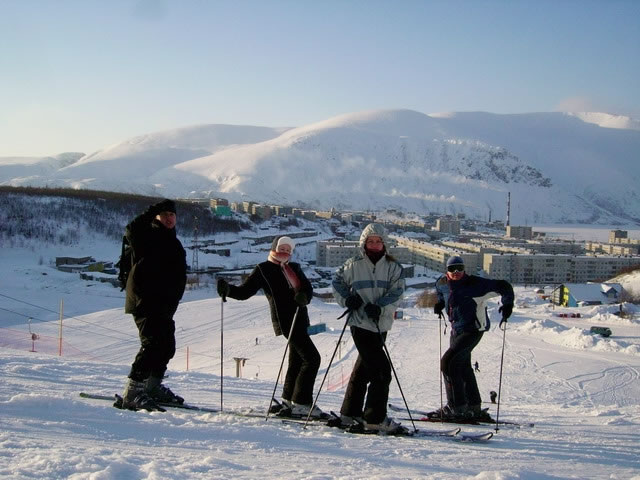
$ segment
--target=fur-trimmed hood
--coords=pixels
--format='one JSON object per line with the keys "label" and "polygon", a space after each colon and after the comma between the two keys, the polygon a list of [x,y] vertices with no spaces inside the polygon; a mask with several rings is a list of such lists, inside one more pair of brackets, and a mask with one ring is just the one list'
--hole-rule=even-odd
{"label": "fur-trimmed hood", "polygon": [[361,234],[359,241],[359,247],[363,252],[366,240],[370,236],[377,236],[381,237],[385,246],[385,250],[388,250],[388,237],[387,232],[383,225],[375,223],[371,223],[364,228]]}

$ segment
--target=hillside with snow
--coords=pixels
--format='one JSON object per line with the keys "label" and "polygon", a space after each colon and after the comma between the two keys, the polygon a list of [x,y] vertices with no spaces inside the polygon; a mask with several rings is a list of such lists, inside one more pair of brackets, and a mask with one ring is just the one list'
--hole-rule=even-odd
{"label": "hillside with snow", "polygon": [[415,212],[464,213],[476,219],[505,219],[507,192],[511,192],[511,221],[516,224],[565,223],[604,224],[619,223],[640,224],[640,194],[636,191],[640,180],[640,129],[634,119],[597,113],[539,113],[503,115],[480,112],[427,114],[409,110],[380,110],[346,114],[297,128],[277,128],[219,125],[194,126],[137,137],[84,156],[57,163],[50,160],[0,158],[0,185],[58,186],[139,193],[173,197],[223,196],[233,201],[246,200],[319,209],[382,210],[389,208]]}
{"label": "hillside with snow", "polygon": [[[463,433],[495,432],[494,437],[486,444],[470,444],[444,438],[403,438],[351,434],[327,427],[280,423],[279,419],[245,418],[226,413],[202,413],[173,410],[163,413],[120,411],[104,401],[81,399],[78,392],[87,391],[110,395],[121,391],[139,342],[131,316],[123,314],[123,293],[107,284],[80,280],[78,275],[57,271],[50,263],[62,248],[31,242],[20,248],[3,247],[0,257],[0,425],[0,477],[15,480],[52,478],[113,480],[132,479],[380,479],[485,480],[640,479],[640,336],[640,307],[623,303],[624,317],[618,316],[619,305],[556,309],[534,292],[537,287],[516,287],[516,306],[505,333],[494,327],[485,334],[472,359],[479,363],[478,382],[486,406],[495,417],[498,405],[490,403],[489,391],[500,391],[500,418],[534,426],[524,427],[463,426]],[[169,366],[167,385],[195,404],[232,411],[267,408],[286,344],[282,337],[273,337],[266,299],[261,293],[244,302],[230,300],[223,306],[210,284],[201,289],[188,289],[176,315],[177,354]],[[403,320],[397,320],[387,339],[388,349],[409,407],[426,410],[440,406],[439,349],[448,341],[436,316],[429,310],[414,307],[419,291],[407,290],[403,304]],[[317,402],[325,410],[339,410],[356,352],[348,331],[338,345],[344,319],[337,319],[343,309],[314,297],[310,307],[311,324],[326,323],[328,331],[311,337],[323,357],[315,388],[317,393],[334,351],[340,346]],[[118,244],[86,236],[74,252],[108,259],[117,254]],[[588,332],[592,325],[609,327],[613,333],[608,339]],[[391,385],[390,402],[403,406],[402,396],[395,381]],[[628,274],[619,280],[627,285],[640,285],[639,274]],[[414,422],[419,429],[446,430],[449,426]],[[247,358],[238,379],[234,358]],[[392,415],[408,427],[412,425],[405,412]],[[491,302],[488,314],[496,321],[498,302]],[[255,254],[246,253],[240,263],[257,261]],[[580,318],[560,317],[561,313],[581,313]],[[60,330],[60,308],[65,319]],[[62,351],[58,338],[63,333]]]}

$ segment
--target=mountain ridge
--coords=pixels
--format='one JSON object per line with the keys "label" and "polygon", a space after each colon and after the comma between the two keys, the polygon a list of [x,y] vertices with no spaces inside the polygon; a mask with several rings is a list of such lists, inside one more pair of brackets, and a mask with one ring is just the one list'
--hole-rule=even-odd
{"label": "mountain ridge", "polygon": [[[83,157],[54,171],[35,168],[33,160],[19,175],[19,163],[0,158],[0,185],[56,186],[132,192],[175,197],[225,196],[233,201],[248,200],[321,209],[380,210],[390,207],[420,213],[463,213],[478,218],[506,218],[506,192],[512,192],[512,220],[519,223],[585,223],[640,222],[640,197],[635,192],[640,175],[636,160],[640,147],[640,132],[632,122],[606,114],[571,114],[565,113],[497,114],[482,112],[445,113],[428,115],[410,109],[352,112],[304,126],[274,128],[212,124],[187,127],[135,137]],[[600,127],[594,121],[617,127]]]}

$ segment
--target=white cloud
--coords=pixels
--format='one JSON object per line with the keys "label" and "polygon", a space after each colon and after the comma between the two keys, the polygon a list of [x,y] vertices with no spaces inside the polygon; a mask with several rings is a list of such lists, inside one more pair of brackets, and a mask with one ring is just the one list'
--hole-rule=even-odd
{"label": "white cloud", "polygon": [[554,111],[567,112],[584,112],[601,111],[595,107],[591,99],[585,97],[579,96],[575,96],[564,99],[559,102],[554,109]]}

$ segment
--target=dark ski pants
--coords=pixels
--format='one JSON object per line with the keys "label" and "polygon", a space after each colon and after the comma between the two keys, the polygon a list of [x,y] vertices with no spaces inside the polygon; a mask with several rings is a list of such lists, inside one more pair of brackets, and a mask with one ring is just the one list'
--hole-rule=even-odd
{"label": "dark ski pants", "polygon": [[176,350],[175,333],[175,323],[172,316],[154,315],[146,315],[142,316],[133,316],[138,329],[141,346],[133,362],[129,376],[132,380],[139,381],[143,381],[150,376],[158,378],[163,378],[169,362],[174,355]]}
{"label": "dark ski pants", "polygon": [[441,370],[443,375],[448,405],[451,407],[457,407],[475,405],[481,405],[481,399],[475,376],[471,362],[471,353],[481,339],[484,332],[467,332],[457,333],[452,329],[450,340],[450,347],[444,354],[441,359]]}
{"label": "dark ski pants", "polygon": [[307,332],[306,326],[302,325],[291,334],[289,344],[289,350],[288,367],[286,372],[282,394],[282,398],[286,399],[298,404],[305,405],[311,405],[313,402],[313,389],[316,377],[321,361],[321,357],[318,351]]}
{"label": "dark ski pants", "polygon": [[363,417],[367,423],[378,424],[386,418],[389,387],[392,378],[391,367],[383,347],[383,342],[386,338],[386,331],[382,334],[351,326],[351,332],[354,343],[358,351],[358,357],[351,374],[343,402],[340,410],[341,414],[353,417]]}

